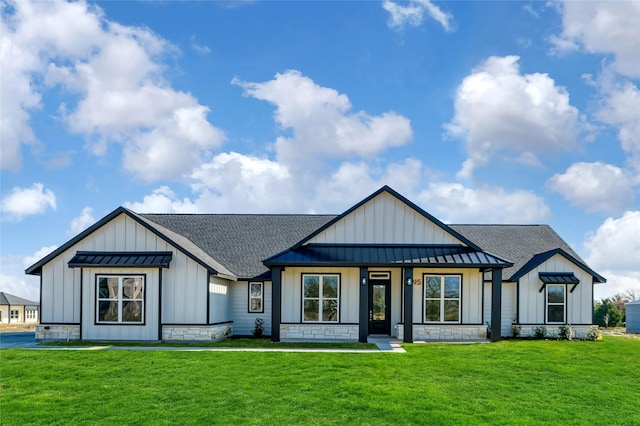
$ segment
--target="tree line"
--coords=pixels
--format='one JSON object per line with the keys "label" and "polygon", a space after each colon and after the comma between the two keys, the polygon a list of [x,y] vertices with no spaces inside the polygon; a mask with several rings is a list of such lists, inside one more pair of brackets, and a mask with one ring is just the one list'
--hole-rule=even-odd
{"label": "tree line", "polygon": [[594,324],[607,328],[620,326],[626,321],[625,314],[625,307],[626,303],[640,299],[640,292],[633,289],[628,289],[622,293],[618,293],[610,298],[605,298],[599,301],[596,301],[594,305]]}

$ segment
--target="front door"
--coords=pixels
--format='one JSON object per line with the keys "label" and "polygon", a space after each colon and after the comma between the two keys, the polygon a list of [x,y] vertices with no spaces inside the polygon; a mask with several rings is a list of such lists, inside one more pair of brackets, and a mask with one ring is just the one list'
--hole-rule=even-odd
{"label": "front door", "polygon": [[379,334],[390,335],[391,328],[390,313],[390,309],[391,305],[390,300],[390,280],[371,280],[369,287],[369,334]]}

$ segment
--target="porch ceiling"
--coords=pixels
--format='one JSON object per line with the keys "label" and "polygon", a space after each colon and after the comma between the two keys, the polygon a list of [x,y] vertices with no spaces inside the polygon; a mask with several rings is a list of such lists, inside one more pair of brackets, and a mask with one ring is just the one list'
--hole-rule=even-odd
{"label": "porch ceiling", "polygon": [[288,250],[265,260],[264,265],[269,266],[388,266],[392,265],[442,267],[488,267],[492,268],[512,266],[512,262],[490,253],[463,246],[437,245],[351,245],[310,244],[297,248]]}

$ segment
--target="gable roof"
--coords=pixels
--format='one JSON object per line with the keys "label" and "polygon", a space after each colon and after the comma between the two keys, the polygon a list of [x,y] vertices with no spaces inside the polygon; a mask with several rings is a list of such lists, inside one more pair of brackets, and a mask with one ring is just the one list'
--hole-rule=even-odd
{"label": "gable roof", "polygon": [[39,304],[38,302],[32,301],[16,296],[10,294],[5,292],[0,292],[0,305],[23,306],[38,306]]}
{"label": "gable roof", "polygon": [[383,193],[387,193],[418,213],[453,237],[475,250],[482,251],[480,247],[470,240],[442,222],[409,200],[388,186],[386,185],[381,188],[340,215],[335,217],[324,225],[307,236],[291,247],[292,250],[298,249],[303,245],[328,228],[344,218],[362,206]]}
{"label": "gable roof", "polygon": [[204,251],[224,265],[238,278],[251,279],[269,271],[261,262],[265,258],[290,247],[295,243],[336,217],[335,215],[251,214],[139,214],[142,218],[186,237]]}
{"label": "gable roof", "polygon": [[514,276],[531,260],[534,255],[556,249],[561,249],[576,261],[582,268],[587,267],[586,264],[574,250],[548,225],[478,225],[463,224],[449,226],[452,228],[481,245],[487,250],[499,256],[504,256],[513,261],[514,265],[503,270],[503,278],[508,281],[515,281]]}
{"label": "gable roof", "polygon": [[605,278],[601,276],[591,269],[585,264],[580,262],[572,256],[560,248],[557,248],[552,250],[534,255],[522,268],[511,277],[511,281],[515,281],[517,280],[544,262],[557,254],[562,256],[582,269],[592,275],[594,283],[602,283],[607,282]]}

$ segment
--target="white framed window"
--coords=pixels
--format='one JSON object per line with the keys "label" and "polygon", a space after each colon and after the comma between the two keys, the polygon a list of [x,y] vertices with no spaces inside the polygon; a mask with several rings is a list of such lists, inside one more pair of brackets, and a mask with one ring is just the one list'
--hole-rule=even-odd
{"label": "white framed window", "polygon": [[547,304],[546,311],[546,319],[547,323],[565,323],[566,313],[566,286],[564,285],[546,284],[546,300]]}
{"label": "white framed window", "polygon": [[144,309],[145,275],[98,275],[96,278],[96,324],[144,324]]}
{"label": "white framed window", "polygon": [[264,286],[262,282],[249,282],[249,313],[264,313]]}
{"label": "white framed window", "polygon": [[334,274],[304,274],[302,277],[303,288],[302,309],[302,318],[303,322],[339,322],[339,316],[340,275]]}
{"label": "white framed window", "polygon": [[424,289],[424,322],[429,323],[460,323],[461,296],[461,275],[429,275],[425,274],[423,277]]}
{"label": "white framed window", "polygon": [[28,320],[34,320],[36,319],[36,315],[37,311],[35,310],[26,310],[26,314],[25,312],[26,318]]}
{"label": "white framed window", "polygon": [[10,319],[13,320],[19,320],[19,310],[11,310],[10,313]]}

